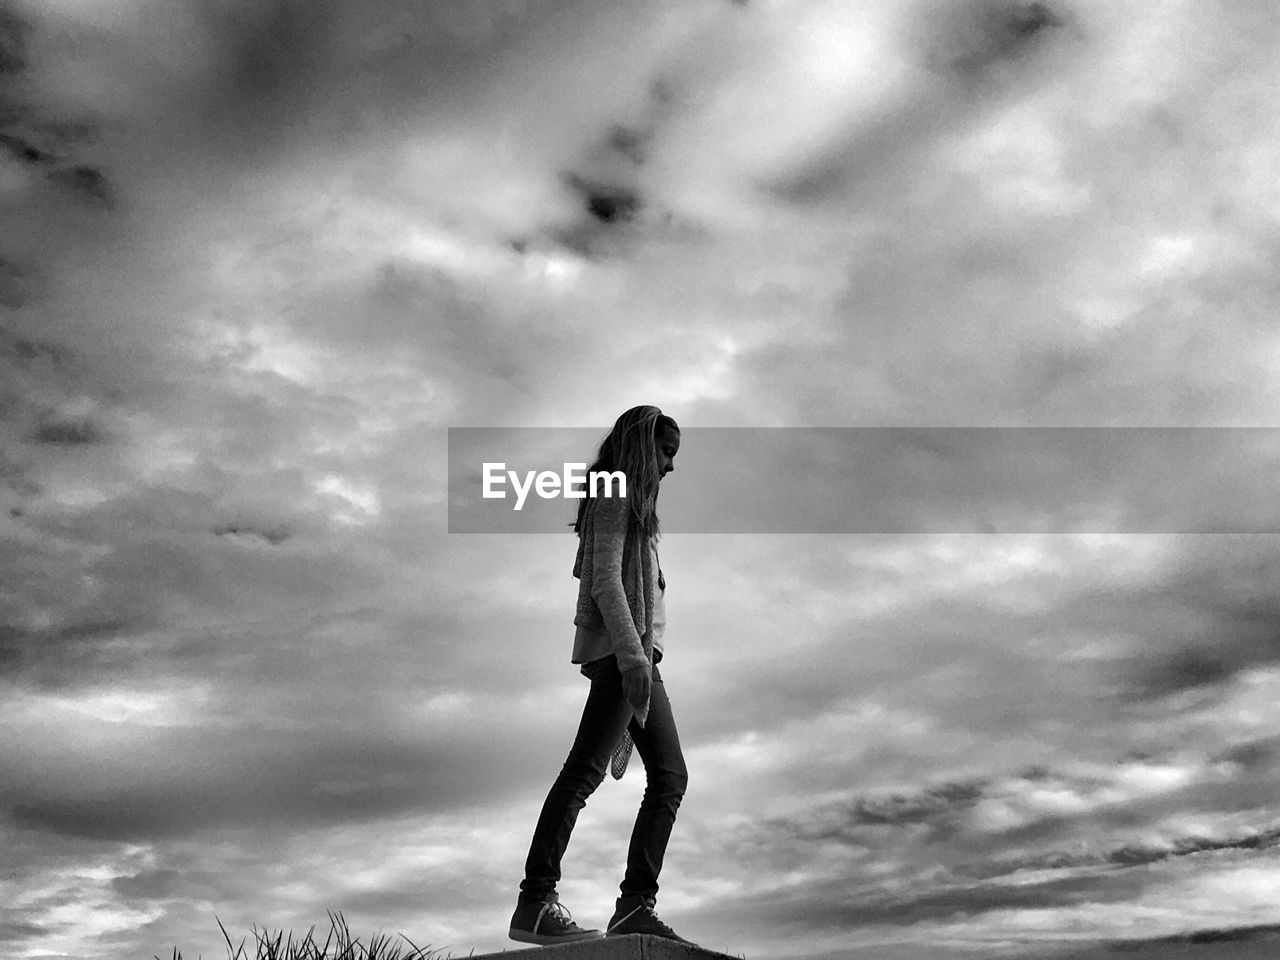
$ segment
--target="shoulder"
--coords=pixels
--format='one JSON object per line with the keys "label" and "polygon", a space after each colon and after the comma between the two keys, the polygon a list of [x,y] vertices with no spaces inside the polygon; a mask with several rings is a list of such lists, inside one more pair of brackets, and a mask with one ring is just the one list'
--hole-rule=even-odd
{"label": "shoulder", "polygon": [[630,537],[635,526],[629,502],[625,497],[602,497],[595,500],[594,508],[593,534],[596,538],[621,541]]}

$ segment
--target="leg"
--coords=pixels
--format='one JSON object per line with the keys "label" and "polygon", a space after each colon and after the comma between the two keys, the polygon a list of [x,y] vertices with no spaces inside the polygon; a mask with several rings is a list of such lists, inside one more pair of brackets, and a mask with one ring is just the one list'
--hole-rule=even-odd
{"label": "leg", "polygon": [[648,719],[643,729],[632,721],[630,731],[646,772],[647,783],[630,842],[626,874],[620,888],[623,898],[640,898],[652,903],[658,891],[658,877],[678,808],[686,789],[688,777],[676,727],[666,689],[656,666]]}
{"label": "leg", "polygon": [[534,834],[525,867],[525,877],[521,884],[522,897],[541,899],[553,893],[560,876],[560,865],[578,815],[589,797],[604,779],[612,751],[626,729],[631,710],[622,693],[621,678],[615,658],[609,657],[587,665],[591,686],[575,740],[561,771],[546,797]]}

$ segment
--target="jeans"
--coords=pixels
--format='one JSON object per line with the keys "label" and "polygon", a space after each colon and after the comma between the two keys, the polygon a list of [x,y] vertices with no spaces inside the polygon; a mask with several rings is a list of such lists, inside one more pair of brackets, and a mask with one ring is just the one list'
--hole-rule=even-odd
{"label": "jeans", "polygon": [[561,874],[561,861],[579,812],[606,775],[611,755],[624,731],[629,729],[646,772],[647,783],[629,844],[626,873],[620,887],[623,896],[657,897],[657,880],[677,811],[687,785],[687,772],[665,685],[655,664],[648,718],[643,728],[636,723],[624,695],[616,659],[611,656],[585,664],[583,671],[592,682],[576,737],[566,760],[545,801],[535,829],[520,889],[525,897],[541,898],[553,892]]}

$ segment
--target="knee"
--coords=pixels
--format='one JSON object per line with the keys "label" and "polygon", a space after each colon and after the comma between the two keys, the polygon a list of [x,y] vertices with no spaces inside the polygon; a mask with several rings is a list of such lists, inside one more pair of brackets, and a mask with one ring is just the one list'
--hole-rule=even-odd
{"label": "knee", "polygon": [[673,776],[671,789],[675,800],[679,802],[685,794],[688,784],[688,776],[687,771],[682,771]]}
{"label": "knee", "polygon": [[604,769],[582,759],[571,757],[565,762],[558,779],[561,787],[584,799],[592,794],[602,784],[605,774]]}
{"label": "knee", "polygon": [[687,771],[682,767],[681,768],[658,771],[649,783],[649,787],[657,795],[677,805],[683,797],[687,789],[688,777]]}

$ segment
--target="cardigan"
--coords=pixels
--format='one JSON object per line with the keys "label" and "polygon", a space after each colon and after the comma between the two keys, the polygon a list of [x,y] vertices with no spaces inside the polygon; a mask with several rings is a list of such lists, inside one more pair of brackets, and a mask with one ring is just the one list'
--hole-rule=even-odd
{"label": "cardigan", "polygon": [[[573,663],[585,663],[606,657],[614,653],[613,645],[607,628],[595,629],[585,626],[578,626],[574,640]],[[663,642],[666,622],[665,597],[665,583],[659,566],[658,586],[654,594],[654,606],[651,629],[653,657],[652,662],[655,666],[662,660],[664,652]],[[656,547],[653,551],[655,565],[658,561]]]}
{"label": "cardigan", "polygon": [[577,627],[572,662],[584,663],[594,658],[600,634],[606,634],[620,672],[652,663],[655,598],[658,587],[657,565],[625,497],[597,497],[588,504],[573,571],[580,582],[574,623]]}

